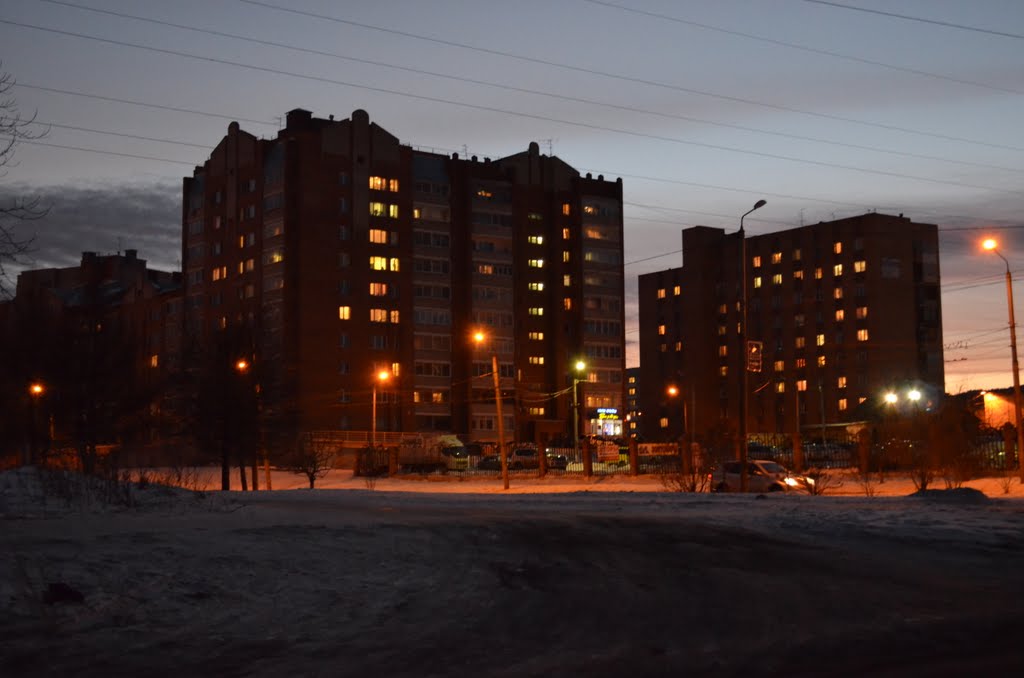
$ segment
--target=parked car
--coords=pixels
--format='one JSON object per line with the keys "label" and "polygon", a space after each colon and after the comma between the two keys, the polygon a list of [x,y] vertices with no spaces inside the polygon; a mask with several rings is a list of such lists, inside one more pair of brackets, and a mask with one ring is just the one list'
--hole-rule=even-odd
{"label": "parked car", "polygon": [[[780,491],[808,491],[814,486],[814,479],[793,473],[778,463],[762,460],[747,460],[748,491],[758,493]],[[718,492],[741,491],[741,462],[731,461],[722,464],[712,472],[712,490]]]}
{"label": "parked car", "polygon": [[[537,447],[531,444],[521,444],[515,446],[508,452],[507,461],[509,470],[539,469],[539,456]],[[568,465],[568,459],[565,455],[549,452],[546,454],[547,468],[555,470],[565,470]],[[476,467],[482,470],[501,470],[501,464],[500,456],[495,454],[482,457]]]}

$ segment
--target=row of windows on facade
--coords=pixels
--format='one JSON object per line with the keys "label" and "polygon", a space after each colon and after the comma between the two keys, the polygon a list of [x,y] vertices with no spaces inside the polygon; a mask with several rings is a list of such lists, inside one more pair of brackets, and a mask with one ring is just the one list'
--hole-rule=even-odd
{"label": "row of windows on facade", "polygon": [[[782,264],[784,255],[782,250],[777,250],[772,252],[769,258],[771,264]],[[833,254],[838,255],[842,254],[844,250],[844,245],[842,241],[834,241],[832,245],[832,250]],[[794,248],[791,252],[791,258],[793,262],[802,262],[802,248]],[[855,237],[853,248],[855,252],[862,252],[864,248],[864,242],[862,237]],[[751,266],[759,269],[762,265],[762,257],[754,254],[751,258]],[[815,245],[814,258],[820,260],[822,252],[820,245]]]}
{"label": "row of windows on facade", "polygon": [[[868,329],[863,328],[856,331],[856,341],[861,342],[866,342],[870,340],[870,334]],[[801,350],[807,346],[807,338],[803,336],[794,337],[794,347]],[[826,337],[824,333],[817,333],[814,338],[814,342],[817,347],[824,347],[826,344]],[[835,343],[841,345],[845,343],[845,337],[844,332],[840,331],[835,333]],[[728,346],[724,344],[718,346],[718,355],[723,358],[728,355]],[[784,348],[782,339],[775,339],[775,348],[777,352],[781,352]],[[676,342],[676,350],[682,350],[682,342]],[[667,344],[662,344],[663,348]]]}
{"label": "row of windows on facade", "polygon": [[[858,260],[853,263],[853,269],[855,273],[862,273],[866,272],[866,262],[862,260]],[[782,285],[784,281],[783,273],[774,273],[771,278],[772,285]],[[833,277],[841,277],[844,271],[843,264],[835,264],[833,267]],[[765,279],[761,276],[754,276],[752,282],[755,289],[762,288]],[[664,299],[668,297],[668,292],[667,288],[658,288],[655,296],[659,299]],[[804,270],[792,271],[793,280],[804,280]],[[823,270],[820,266],[814,269],[814,278],[819,280],[823,278]],[[672,289],[673,296],[679,296],[681,293],[681,285],[675,285]]]}

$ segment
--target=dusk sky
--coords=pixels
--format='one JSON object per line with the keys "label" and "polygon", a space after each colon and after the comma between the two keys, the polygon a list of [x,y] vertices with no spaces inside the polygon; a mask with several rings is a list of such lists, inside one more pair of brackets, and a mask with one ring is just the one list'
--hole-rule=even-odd
{"label": "dusk sky", "polygon": [[[255,136],[272,137],[293,107],[343,119],[359,108],[404,143],[438,152],[494,158],[522,151],[533,141],[582,172],[624,181],[628,366],[636,366],[636,276],[681,265],[681,229],[697,224],[736,230],[740,215],[762,197],[768,204],[744,221],[751,235],[877,210],[939,225],[947,392],[1011,384],[1004,262],[977,246],[985,235],[997,236],[1017,282],[1024,280],[1024,7],[1020,0],[686,0],[476,0],[378,0],[372,3],[318,0],[73,0],[5,0],[0,11],[0,61],[19,84],[11,91],[21,111],[50,127],[45,139],[20,146],[13,166],[0,176],[0,195],[39,194],[52,207],[47,219],[30,225],[37,235],[34,267],[75,266],[84,250],[111,253],[132,247],[155,268],[179,269],[181,179],[204,161],[234,119]],[[1016,284],[1019,309],[1024,285]]]}

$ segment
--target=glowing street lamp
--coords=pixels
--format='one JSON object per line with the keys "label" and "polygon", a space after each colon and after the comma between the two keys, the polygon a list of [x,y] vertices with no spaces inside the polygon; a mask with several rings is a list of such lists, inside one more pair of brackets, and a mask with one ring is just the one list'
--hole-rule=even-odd
{"label": "glowing street lamp", "polygon": [[1022,427],[1022,402],[1020,386],[1019,366],[1016,339],[1012,279],[1008,260],[999,250],[997,241],[990,238],[983,241],[982,246],[984,250],[993,252],[1003,259],[1006,267],[1005,274],[1011,345],[1012,371],[1014,394],[1014,403],[1015,423],[1017,435],[1017,448],[1020,478],[1024,483],[1024,427]]}
{"label": "glowing street lamp", "polygon": [[380,370],[375,376],[372,391],[372,414],[371,447],[376,448],[377,412],[377,387],[379,383],[382,387],[387,382],[391,375],[387,370]]}
{"label": "glowing street lamp", "polygon": [[908,392],[908,398],[911,402],[916,403],[921,400],[921,394],[919,390],[914,389]]}
{"label": "glowing street lamp", "polygon": [[746,216],[767,204],[765,199],[761,199],[756,202],[753,207],[741,216],[738,234],[740,239],[740,264],[739,273],[740,277],[741,297],[739,345],[738,359],[741,373],[740,386],[741,390],[739,418],[739,438],[738,442],[741,471],[740,483],[742,492],[746,492],[748,483],[747,452],[747,435],[748,383],[748,371],[747,366],[744,362],[747,354],[747,344],[746,340],[748,295],[747,288],[746,242],[743,221]]}
{"label": "glowing street lamp", "polygon": [[898,401],[898,397],[896,393],[892,392],[887,392],[884,396],[884,400],[887,404],[891,405],[895,405]]}
{"label": "glowing street lamp", "polygon": [[44,385],[40,382],[33,382],[28,386],[30,413],[29,414],[29,432],[30,454],[29,463],[35,464],[37,461],[37,416],[38,402],[46,390]]}
{"label": "glowing street lamp", "polygon": [[[504,429],[498,360],[496,352],[491,352],[494,393],[496,408],[499,454],[503,484],[504,489],[509,489],[508,460],[504,442]],[[480,348],[488,336],[479,330],[473,336],[474,343]]]}
{"label": "glowing street lamp", "polygon": [[235,367],[236,371],[240,373],[244,373],[248,371],[250,365],[249,365],[248,361],[243,358],[235,362]]}
{"label": "glowing street lamp", "polygon": [[586,369],[586,363],[581,360],[577,360],[575,364],[575,373],[573,381],[573,429],[574,451],[574,458],[580,458],[579,439],[579,414],[578,385],[581,380],[580,376]]}

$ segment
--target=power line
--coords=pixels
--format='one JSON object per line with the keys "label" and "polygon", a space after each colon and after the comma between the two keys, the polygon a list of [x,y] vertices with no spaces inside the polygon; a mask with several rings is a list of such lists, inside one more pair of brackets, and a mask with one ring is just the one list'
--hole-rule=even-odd
{"label": "power line", "polygon": [[962,24],[931,19],[860,7],[824,0],[804,0],[805,2],[848,10],[885,16],[904,20],[917,22],[997,36],[1024,40],[1024,35],[971,26]]}
{"label": "power line", "polygon": [[26,83],[19,80],[14,85],[20,87],[65,95],[76,96],[117,103],[126,104],[142,107],[196,115],[269,126],[277,126],[278,122],[271,122],[243,117],[220,114],[191,109],[127,99],[98,95],[91,93],[43,86]]}
{"label": "power line", "polygon": [[170,163],[195,167],[196,162],[179,161],[165,158],[103,150],[74,146],[57,144],[33,140],[21,139],[18,143],[69,150],[93,153],[128,158]]}
{"label": "power line", "polygon": [[173,140],[132,134],[120,132],[113,132],[84,127],[68,125],[51,122],[47,122],[35,121],[35,124],[41,125],[50,128],[55,128],[86,132],[123,138],[157,142],[160,143],[191,147],[209,150],[213,148],[208,145],[193,143],[177,140]]}
{"label": "power line", "polygon": [[[251,70],[335,85],[349,87],[386,94],[518,117],[562,124],[634,137],[698,147],[822,167],[828,167],[863,173],[994,192],[1016,195],[1024,195],[1022,191],[963,183],[841,164],[741,149],[718,144],[713,144],[633,131],[533,114],[394,90],[288,71],[174,50],[116,40],[7,20],[0,19],[0,23],[25,28],[99,42]],[[238,0],[251,3],[255,0]]]}
{"label": "power line", "polygon": [[898,156],[1018,173],[1024,173],[1024,169],[916,153],[795,134],[733,124],[600,101],[470,78],[339,54],[331,52],[171,22],[119,12],[88,7],[61,0],[40,0],[47,3],[205,34],[347,61],[472,84],[566,101],[689,122],[789,139]]}
{"label": "power line", "polygon": [[795,108],[709,92],[667,83],[611,73],[497,50],[460,43],[372,25],[277,5],[257,0],[237,0],[243,3],[316,19],[324,20],[452,47],[544,65],[587,74],[719,99],[777,110],[893,131],[902,132],[1006,150],[1024,151],[1024,147],[1017,147],[928,132]]}
{"label": "power line", "polygon": [[659,19],[687,25],[699,28],[811,53],[912,74],[998,91],[1017,94],[1024,94],[1024,90],[999,86],[906,67],[899,66],[865,58],[812,47],[706,24],[672,16],[625,6],[602,0],[582,0],[585,2]]}

